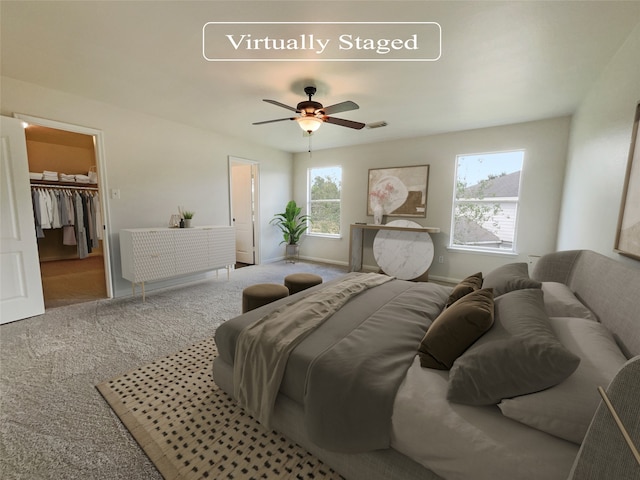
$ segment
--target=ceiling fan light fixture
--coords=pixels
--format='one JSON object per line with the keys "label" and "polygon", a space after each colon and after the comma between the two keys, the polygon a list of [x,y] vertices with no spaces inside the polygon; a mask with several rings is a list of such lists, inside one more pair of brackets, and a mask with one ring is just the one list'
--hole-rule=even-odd
{"label": "ceiling fan light fixture", "polygon": [[296,118],[296,120],[303,131],[311,134],[317,130],[322,125],[323,121],[317,117],[313,116],[301,116],[303,117]]}

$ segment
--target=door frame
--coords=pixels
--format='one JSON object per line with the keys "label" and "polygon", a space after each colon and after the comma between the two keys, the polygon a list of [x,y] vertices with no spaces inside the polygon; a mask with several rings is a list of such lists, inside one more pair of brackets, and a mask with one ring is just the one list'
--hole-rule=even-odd
{"label": "door frame", "polygon": [[106,170],[105,165],[104,142],[103,133],[101,130],[33,116],[19,113],[14,113],[14,117],[30,124],[71,132],[92,136],[94,140],[94,150],[96,158],[96,165],[98,177],[98,184],[100,195],[101,213],[104,227],[103,234],[103,252],[107,294],[107,298],[113,298],[113,292],[114,290],[111,263],[110,235],[109,200]]}
{"label": "door frame", "polygon": [[233,195],[232,172],[232,168],[234,164],[247,165],[251,165],[254,182],[253,197],[252,199],[254,207],[253,225],[254,237],[254,260],[256,265],[261,264],[260,245],[260,191],[259,162],[239,157],[228,155],[228,174],[229,196],[229,215],[230,225],[233,225]]}

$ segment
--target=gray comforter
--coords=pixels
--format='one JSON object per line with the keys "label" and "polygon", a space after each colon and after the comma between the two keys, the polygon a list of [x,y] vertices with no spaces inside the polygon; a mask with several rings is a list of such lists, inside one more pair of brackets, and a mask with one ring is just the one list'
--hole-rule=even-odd
{"label": "gray comforter", "polygon": [[[428,283],[419,283],[394,280],[363,292],[351,300],[299,344],[290,355],[279,391],[304,406],[306,427],[311,438],[317,445],[332,451],[359,452],[389,447],[391,419],[396,392],[416,354],[418,346],[427,328],[441,311],[451,288]],[[215,334],[221,360],[233,365],[237,338],[243,328],[270,312],[268,307],[238,317],[220,326]]]}
{"label": "gray comforter", "polygon": [[328,286],[302,298],[288,303],[266,315],[243,329],[237,340],[234,362],[234,396],[240,405],[266,427],[270,427],[271,417],[288,359],[295,347],[350,300],[365,290],[391,281],[391,277],[374,273],[359,273],[348,276]]}

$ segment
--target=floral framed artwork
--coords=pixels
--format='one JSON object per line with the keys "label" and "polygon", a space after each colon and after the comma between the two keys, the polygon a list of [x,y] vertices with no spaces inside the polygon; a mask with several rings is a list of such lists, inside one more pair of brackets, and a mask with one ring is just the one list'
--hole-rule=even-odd
{"label": "floral framed artwork", "polygon": [[426,218],[427,196],[429,172],[429,165],[368,169],[368,180],[367,215],[379,215]]}
{"label": "floral framed artwork", "polygon": [[640,142],[638,142],[638,135],[640,116],[640,103],[636,106],[636,110],[624,186],[620,211],[615,246],[615,250],[621,254],[635,259],[640,260],[640,157]]}

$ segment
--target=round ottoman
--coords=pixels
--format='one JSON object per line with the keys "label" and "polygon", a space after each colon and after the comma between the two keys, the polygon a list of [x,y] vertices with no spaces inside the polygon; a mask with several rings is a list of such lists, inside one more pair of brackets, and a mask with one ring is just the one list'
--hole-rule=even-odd
{"label": "round ottoman", "polygon": [[289,290],[283,285],[271,283],[264,283],[262,284],[255,284],[244,289],[242,293],[242,312],[244,313],[262,306],[289,295]]}
{"label": "round ottoman", "polygon": [[284,284],[288,290],[290,295],[291,295],[311,287],[322,283],[323,279],[318,275],[307,273],[294,273],[286,276],[284,280]]}

